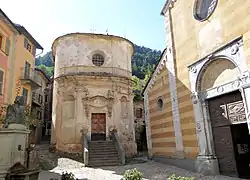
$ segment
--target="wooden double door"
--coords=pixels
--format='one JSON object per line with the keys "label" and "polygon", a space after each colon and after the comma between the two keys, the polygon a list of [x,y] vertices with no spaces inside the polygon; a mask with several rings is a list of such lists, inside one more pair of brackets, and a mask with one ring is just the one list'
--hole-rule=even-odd
{"label": "wooden double door", "polygon": [[104,113],[92,113],[91,116],[91,140],[93,141],[97,141],[106,140],[106,114]]}
{"label": "wooden double door", "polygon": [[215,151],[218,161],[219,165],[220,173],[224,175],[242,177],[250,177],[250,166],[249,168],[250,160],[250,153],[249,149],[250,143],[250,137],[248,131],[244,106],[241,95],[242,94],[238,91],[208,100],[209,109],[212,128],[214,141]]}

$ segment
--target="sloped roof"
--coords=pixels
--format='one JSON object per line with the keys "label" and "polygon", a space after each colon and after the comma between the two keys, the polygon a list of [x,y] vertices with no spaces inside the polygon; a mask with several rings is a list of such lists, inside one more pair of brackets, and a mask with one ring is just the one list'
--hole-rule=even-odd
{"label": "sloped roof", "polygon": [[33,43],[37,49],[39,49],[43,50],[43,48],[33,37],[25,28],[24,26],[23,28],[23,26],[19,24],[15,24],[15,26],[19,31],[20,32],[27,38],[29,39],[29,41]]}
{"label": "sloped roof", "polygon": [[151,76],[147,82],[143,90],[142,91],[142,95],[143,95],[145,91],[154,78],[156,77],[158,73],[157,73],[160,68],[160,67],[164,60],[165,61],[167,60],[165,59],[164,59],[164,55],[166,52],[166,47],[163,51],[157,64],[155,67]]}
{"label": "sloped roof", "polygon": [[2,19],[10,28],[12,30],[16,33],[19,34],[21,34],[19,30],[17,29],[15,25],[8,17],[2,10],[1,8],[0,10],[0,19]]}

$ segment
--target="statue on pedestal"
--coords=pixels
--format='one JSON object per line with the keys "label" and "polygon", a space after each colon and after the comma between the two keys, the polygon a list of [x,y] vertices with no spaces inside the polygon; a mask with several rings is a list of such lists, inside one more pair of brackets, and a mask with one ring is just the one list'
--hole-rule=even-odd
{"label": "statue on pedestal", "polygon": [[8,105],[7,109],[6,116],[3,122],[3,128],[8,128],[9,124],[18,124],[25,125],[25,106],[24,97],[22,96],[17,96],[15,99],[14,104],[10,105]]}

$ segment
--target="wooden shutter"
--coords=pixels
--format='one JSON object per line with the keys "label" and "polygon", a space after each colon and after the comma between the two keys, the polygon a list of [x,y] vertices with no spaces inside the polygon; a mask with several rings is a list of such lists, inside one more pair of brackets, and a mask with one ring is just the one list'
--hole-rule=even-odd
{"label": "wooden shutter", "polygon": [[3,38],[1,34],[0,35],[0,49],[2,49],[2,44]]}
{"label": "wooden shutter", "polygon": [[27,50],[28,42],[28,41],[25,37],[24,39],[24,46]]}
{"label": "wooden shutter", "polygon": [[5,50],[6,55],[9,55],[10,47],[10,40],[6,37]]}
{"label": "wooden shutter", "polygon": [[28,90],[24,88],[23,89],[23,93],[22,93],[24,98],[25,104],[27,104]]}
{"label": "wooden shutter", "polygon": [[32,48],[32,53],[35,57],[36,53],[36,47],[34,45]]}
{"label": "wooden shutter", "polygon": [[3,92],[3,84],[4,72],[0,70],[0,92],[1,96]]}
{"label": "wooden shutter", "polygon": [[26,60],[25,65],[25,75],[24,73],[25,77],[25,78],[29,78],[30,76],[30,66],[31,66]]}

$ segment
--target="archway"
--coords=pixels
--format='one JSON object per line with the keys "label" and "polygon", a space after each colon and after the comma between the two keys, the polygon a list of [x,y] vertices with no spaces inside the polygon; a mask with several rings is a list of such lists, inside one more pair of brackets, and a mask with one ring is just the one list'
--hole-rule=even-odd
{"label": "archway", "polygon": [[204,64],[204,65],[200,73],[198,78],[199,78],[197,86],[197,90],[202,92],[212,88],[218,87],[223,84],[230,82],[233,80],[237,79],[237,78],[240,74],[240,72],[237,66],[231,61],[225,58],[217,58],[215,59]]}
{"label": "archway", "polygon": [[211,98],[204,97],[202,105],[203,120],[205,125],[204,132],[206,133],[207,141],[211,140],[210,147],[210,152],[214,153],[217,157],[220,174],[234,176],[245,177],[249,175],[250,168],[249,167],[249,162],[245,160],[250,158],[250,153],[246,150],[241,149],[241,145],[250,146],[250,137],[246,135],[248,131],[246,121],[247,123],[243,101],[239,90],[224,91],[225,87],[224,85],[236,80],[240,75],[240,70],[231,60],[224,58],[216,58],[218,59],[213,59],[205,63],[199,74],[196,88],[199,94],[209,94],[209,91],[215,89],[219,94]]}

